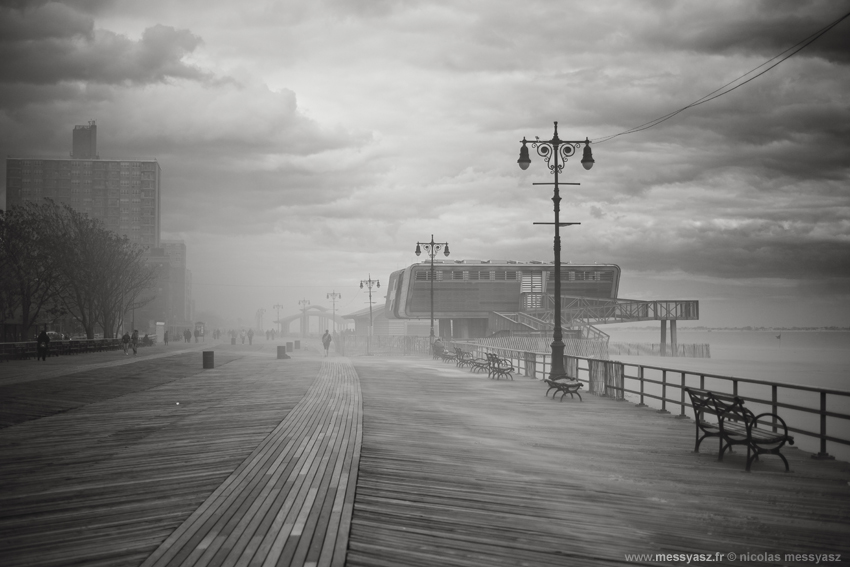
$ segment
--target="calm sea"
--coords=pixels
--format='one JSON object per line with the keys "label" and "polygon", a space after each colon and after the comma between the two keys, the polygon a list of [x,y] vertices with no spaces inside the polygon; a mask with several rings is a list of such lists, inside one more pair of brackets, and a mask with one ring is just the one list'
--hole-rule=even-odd
{"label": "calm sea", "polygon": [[[850,332],[792,331],[692,331],[679,329],[678,343],[710,344],[711,359],[612,356],[622,362],[711,374],[809,386],[850,392]],[[650,330],[614,329],[602,327],[610,336],[611,343],[660,343],[660,329]],[[817,430],[819,426],[818,416],[783,408],[777,413],[785,419],[789,426]],[[807,407],[819,408],[819,395],[780,389],[778,401]],[[827,433],[850,440],[850,420],[828,418]],[[827,409],[850,415],[850,397],[829,396]],[[828,443],[828,452],[845,461],[850,461],[850,446]],[[798,448],[817,452],[819,441],[796,434]],[[770,399],[769,389],[748,389],[742,386],[740,394]],[[719,387],[720,381],[715,385],[705,384],[708,388]],[[680,377],[676,374],[673,379],[677,384]],[[753,408],[764,412],[769,408]],[[679,408],[669,408],[676,413]]]}

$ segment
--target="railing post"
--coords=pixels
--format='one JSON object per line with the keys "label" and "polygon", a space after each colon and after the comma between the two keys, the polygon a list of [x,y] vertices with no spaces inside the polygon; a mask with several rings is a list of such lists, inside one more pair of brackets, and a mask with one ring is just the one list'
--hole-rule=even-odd
{"label": "railing post", "polygon": [[640,388],[640,403],[635,406],[637,407],[648,407],[644,402],[644,367],[641,365],[638,372],[639,376]]}
{"label": "railing post", "polygon": [[666,393],[667,386],[666,377],[666,369],[662,369],[662,408],[656,413],[669,414],[670,412],[666,410],[666,400],[667,402]]}
{"label": "railing post", "polygon": [[820,450],[817,455],[812,455],[812,458],[823,460],[831,460],[835,458],[826,452],[826,433],[827,429],[826,420],[826,392],[820,391]]}
{"label": "railing post", "polygon": [[778,412],[777,384],[776,386],[775,384],[771,386],[772,392],[772,408],[771,410],[774,415],[772,419],[772,430],[775,434],[777,431],[777,424],[778,424],[776,416]]}
{"label": "railing post", "polygon": [[689,419],[685,412],[685,372],[680,372],[680,406],[681,410],[679,415],[675,417],[679,419]]}

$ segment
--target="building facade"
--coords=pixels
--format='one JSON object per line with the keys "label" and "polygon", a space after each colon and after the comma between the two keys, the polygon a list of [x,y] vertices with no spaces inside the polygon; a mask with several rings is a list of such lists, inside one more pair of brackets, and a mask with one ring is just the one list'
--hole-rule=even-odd
{"label": "building facade", "polygon": [[156,159],[98,159],[96,143],[96,125],[91,121],[88,126],[78,126],[74,128],[71,158],[57,159],[6,157],[7,209],[28,201],[38,201],[46,197],[102,221],[106,228],[146,248],[158,247],[160,239],[161,169]]}

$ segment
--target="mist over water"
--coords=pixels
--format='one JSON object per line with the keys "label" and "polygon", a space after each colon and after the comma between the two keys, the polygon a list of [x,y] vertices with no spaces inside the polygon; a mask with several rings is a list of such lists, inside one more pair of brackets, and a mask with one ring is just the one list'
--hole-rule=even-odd
{"label": "mist over water", "polygon": [[[722,376],[760,380],[850,392],[850,332],[838,331],[694,331],[679,329],[677,341],[681,344],[710,344],[711,359],[634,356],[612,356],[623,363],[683,370]],[[660,330],[606,329],[612,343],[660,343]],[[819,416],[781,407],[778,412],[790,427],[800,427],[810,430],[819,430]],[[814,408],[819,407],[819,396],[815,393],[800,392],[779,389],[778,402]],[[827,433],[850,440],[850,421],[828,417]],[[829,396],[827,410],[850,414],[850,397]],[[770,399],[770,388],[741,385],[739,391],[741,395]],[[817,453],[819,441],[795,433],[796,447]],[[828,452],[841,460],[850,461],[850,446],[828,443]],[[730,386],[725,381],[707,379],[705,388],[727,390]],[[757,413],[771,410],[768,406],[748,404]],[[678,385],[680,376],[668,374],[668,381]],[[676,414],[679,407],[669,408]]]}

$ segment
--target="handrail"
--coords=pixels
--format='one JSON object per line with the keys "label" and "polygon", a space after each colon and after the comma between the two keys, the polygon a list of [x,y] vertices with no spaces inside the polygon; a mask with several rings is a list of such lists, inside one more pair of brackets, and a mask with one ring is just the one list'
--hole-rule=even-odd
{"label": "handrail", "polygon": [[[667,405],[679,406],[679,417],[687,418],[685,409],[692,406],[686,398],[684,388],[689,386],[704,389],[706,380],[721,380],[731,387],[731,393],[746,401],[770,407],[772,413],[777,414],[779,407],[819,417],[817,431],[799,426],[788,426],[789,431],[821,441],[817,458],[828,459],[832,458],[827,451],[827,442],[850,446],[849,438],[828,434],[828,418],[850,420],[850,414],[827,409],[827,399],[831,396],[850,400],[850,391],[729,376],[649,365],[619,362],[587,357],[566,355],[564,367],[577,369],[575,379],[590,384],[589,365],[591,361],[619,364],[622,368],[623,386],[619,388],[609,385],[608,386],[639,397],[639,406],[646,407],[644,402],[648,399],[661,401],[660,412],[669,413]],[[452,344],[474,350],[478,356],[485,352],[493,352],[514,362],[519,373],[538,378],[547,376],[551,365],[551,354],[513,349],[506,345],[490,346],[476,342],[456,341]],[[818,394],[819,402],[815,407],[780,401],[778,395],[781,390]],[[741,384],[770,388],[770,399],[743,394],[738,391]],[[660,395],[646,391],[647,384],[660,386]],[[647,375],[647,371],[661,372],[660,380]],[[762,423],[775,429],[777,425],[771,421]],[[638,383],[632,387],[627,387],[627,381]],[[667,375],[678,375],[678,381]],[[568,363],[570,359],[576,360],[573,364]]]}

